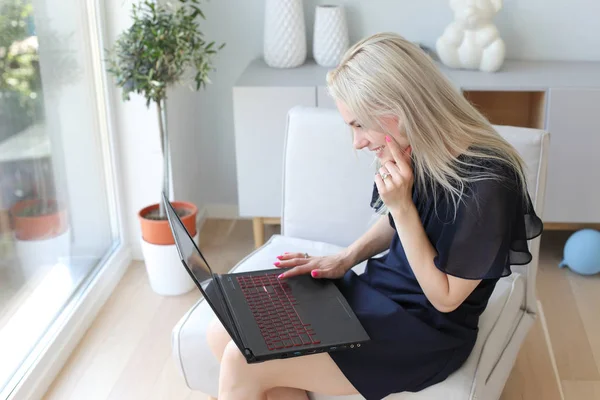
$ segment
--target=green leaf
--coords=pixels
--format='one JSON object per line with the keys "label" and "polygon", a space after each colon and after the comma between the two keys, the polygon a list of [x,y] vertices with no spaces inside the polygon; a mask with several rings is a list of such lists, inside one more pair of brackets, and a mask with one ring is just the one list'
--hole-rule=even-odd
{"label": "green leaf", "polygon": [[145,97],[148,102],[156,102],[165,98],[167,87],[180,83],[186,70],[191,68],[195,69],[194,79],[196,91],[210,83],[209,75],[214,69],[212,63],[214,57],[224,44],[216,48],[216,42],[207,43],[196,20],[197,16],[205,17],[198,5],[200,0],[179,0],[183,7],[173,8],[170,2],[166,5],[156,4],[150,0],[142,0],[141,3],[132,7],[133,20],[131,26],[119,36],[111,49],[107,49],[106,71],[113,76],[117,85],[121,87],[124,99],[129,98],[129,93],[137,93]]}
{"label": "green leaf", "polygon": [[191,7],[196,11],[193,14],[194,19],[197,15],[200,15],[202,19],[206,19],[205,15],[204,14],[198,6],[192,5]]}

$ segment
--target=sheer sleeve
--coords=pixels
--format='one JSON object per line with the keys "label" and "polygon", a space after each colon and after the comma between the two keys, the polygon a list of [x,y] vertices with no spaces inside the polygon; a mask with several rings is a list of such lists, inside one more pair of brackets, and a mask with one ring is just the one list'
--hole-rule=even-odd
{"label": "sheer sleeve", "polygon": [[494,279],[511,275],[510,265],[526,265],[533,259],[526,242],[542,233],[542,222],[535,213],[529,196],[525,199],[518,189],[517,185],[490,179],[472,183],[469,192],[456,207],[456,214],[445,210],[454,210],[455,206],[445,206],[439,218],[445,218],[438,237],[433,244],[439,255],[433,260],[437,268],[450,275],[466,279]]}

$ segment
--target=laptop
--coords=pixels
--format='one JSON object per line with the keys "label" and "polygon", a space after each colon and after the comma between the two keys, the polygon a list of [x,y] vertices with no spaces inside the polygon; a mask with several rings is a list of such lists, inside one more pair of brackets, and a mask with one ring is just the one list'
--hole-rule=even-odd
{"label": "laptop", "polygon": [[163,200],[171,230],[183,265],[224,327],[248,362],[253,363],[276,359],[296,357],[322,352],[349,351],[359,348],[370,339],[347,302],[333,281],[324,279],[315,280],[307,274],[279,280],[280,269],[268,269],[243,273],[215,274],[163,192]]}

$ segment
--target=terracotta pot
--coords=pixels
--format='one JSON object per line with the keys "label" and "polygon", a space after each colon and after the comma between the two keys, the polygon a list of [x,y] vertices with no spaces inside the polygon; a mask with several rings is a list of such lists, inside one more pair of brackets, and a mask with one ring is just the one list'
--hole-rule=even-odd
{"label": "terracotta pot", "polygon": [[[146,217],[151,212],[159,209],[159,204],[154,204],[141,210],[138,215],[141,225],[142,237],[146,242],[157,245],[173,245],[175,242],[167,219],[163,220],[150,219]],[[182,211],[186,214],[183,216],[179,216],[189,234],[193,237],[196,235],[196,220],[198,209],[194,204],[186,202],[171,202],[178,214]]]}
{"label": "terracotta pot", "polygon": [[57,205],[56,201],[52,200],[47,202],[59,211],[43,215],[22,215],[27,208],[40,206],[41,200],[38,199],[22,200],[15,204],[11,209],[11,214],[12,222],[17,240],[27,241],[48,239],[56,237],[67,231],[68,227],[67,213],[66,209]]}

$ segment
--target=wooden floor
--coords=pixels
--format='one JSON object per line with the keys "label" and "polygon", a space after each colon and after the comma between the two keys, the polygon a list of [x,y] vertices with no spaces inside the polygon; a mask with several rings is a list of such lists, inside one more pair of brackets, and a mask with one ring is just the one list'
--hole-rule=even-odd
{"label": "wooden floor", "polygon": [[[168,298],[155,295],[149,287],[143,264],[134,262],[44,398],[46,400],[138,400],[206,400],[206,395],[188,390],[178,372],[171,354],[170,334],[174,325],[200,296],[196,291],[178,297]],[[600,276],[584,277],[556,267],[561,257],[561,251],[568,234],[559,232],[549,232],[543,236],[538,289],[538,295],[547,323],[547,331],[539,318],[531,331],[522,348],[502,395],[502,400],[589,400],[600,399]],[[204,254],[217,270],[226,271],[253,249],[252,221],[208,220],[203,227],[200,240]],[[268,235],[276,232],[277,227],[268,227]],[[551,344],[554,356],[549,351],[547,338]]]}

